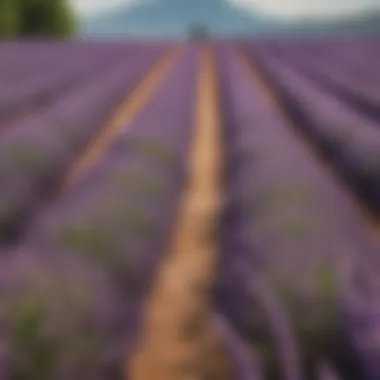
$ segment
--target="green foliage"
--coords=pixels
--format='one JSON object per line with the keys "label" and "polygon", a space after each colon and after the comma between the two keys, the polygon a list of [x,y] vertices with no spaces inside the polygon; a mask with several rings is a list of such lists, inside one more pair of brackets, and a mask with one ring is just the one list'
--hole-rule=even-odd
{"label": "green foliage", "polygon": [[1,154],[1,159],[6,160],[11,163],[14,169],[23,173],[27,176],[30,175],[39,175],[45,171],[50,166],[52,161],[51,159],[52,153],[41,144],[23,141],[20,141],[9,145]]}
{"label": "green foliage", "polygon": [[317,268],[316,273],[316,285],[318,290],[321,297],[328,297],[330,298],[336,296],[338,286],[337,281],[336,275],[333,268],[329,266],[325,265],[321,266]]}
{"label": "green foliage", "polygon": [[119,173],[115,174],[114,181],[117,186],[122,186],[125,190],[129,192],[133,192],[136,194],[146,195],[153,196],[159,196],[163,194],[164,190],[161,183],[156,179],[149,177],[140,172],[135,170],[136,171],[131,171]]}
{"label": "green foliage", "polygon": [[16,0],[2,0],[0,3],[0,37],[11,37],[16,35],[20,29],[20,14],[18,10],[18,5]]}
{"label": "green foliage", "polygon": [[59,232],[60,241],[65,248],[77,250],[98,257],[102,256],[110,250],[110,242],[106,232],[102,229],[85,222],[78,222],[77,224],[73,224],[61,229]]}
{"label": "green foliage", "polygon": [[0,3],[0,37],[61,37],[70,36],[74,34],[76,30],[76,21],[73,13],[68,4],[67,0],[2,0]]}
{"label": "green foliage", "polygon": [[74,30],[73,15],[72,15],[66,2],[62,0],[19,0],[22,4],[20,8],[21,20],[21,35],[26,36],[64,36],[71,35]]}
{"label": "green foliage", "polygon": [[30,297],[21,298],[14,311],[11,331],[12,335],[13,349],[18,356],[26,359],[25,368],[21,368],[14,375],[15,378],[21,380],[28,379],[37,380],[47,380],[51,378],[57,358],[58,354],[57,348],[53,342],[43,337],[43,327],[46,316],[44,306],[41,298],[29,296]]}
{"label": "green foliage", "polygon": [[64,364],[73,379],[92,378],[87,374],[92,371],[95,362],[99,362],[100,352],[104,346],[102,333],[97,333],[90,327],[82,325],[93,311],[92,283],[88,283],[84,278],[69,278],[61,273],[51,273],[44,269],[36,271],[28,269],[22,276],[23,286],[14,286],[11,291],[3,295],[0,305],[0,312],[1,322],[8,333],[12,360],[8,379],[17,380],[54,380]]}
{"label": "green foliage", "polygon": [[146,238],[154,233],[154,227],[151,220],[142,212],[131,205],[125,204],[120,206],[114,210],[115,214],[120,222],[128,228],[134,234],[139,237]]}
{"label": "green foliage", "polygon": [[270,207],[278,207],[284,205],[299,205],[303,207],[311,206],[315,200],[315,195],[312,190],[306,184],[301,181],[290,181],[272,185],[267,188],[263,189],[257,201],[258,206],[268,209]]}
{"label": "green foliage", "polygon": [[146,137],[137,139],[134,143],[134,147],[138,152],[147,157],[156,161],[161,164],[170,165],[174,160],[173,152],[160,140],[154,138]]}

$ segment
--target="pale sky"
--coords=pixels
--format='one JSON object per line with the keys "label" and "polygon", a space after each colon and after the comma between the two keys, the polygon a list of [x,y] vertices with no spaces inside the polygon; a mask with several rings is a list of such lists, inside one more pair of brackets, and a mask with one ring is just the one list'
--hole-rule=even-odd
{"label": "pale sky", "polygon": [[[370,8],[375,8],[380,10],[380,0],[227,0],[232,4],[241,5],[249,9],[260,11],[271,15],[289,18],[301,16],[333,16],[343,14],[349,14],[358,11]],[[76,10],[81,14],[88,14],[106,11],[114,7],[119,5],[131,3],[138,0],[70,0],[73,4]]]}

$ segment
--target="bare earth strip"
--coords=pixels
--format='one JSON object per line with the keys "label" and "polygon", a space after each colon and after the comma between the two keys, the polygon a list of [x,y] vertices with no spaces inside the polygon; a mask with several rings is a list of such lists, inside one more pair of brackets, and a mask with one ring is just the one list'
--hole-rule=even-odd
{"label": "bare earth strip", "polygon": [[144,108],[160,85],[168,75],[170,71],[178,60],[182,51],[182,47],[174,47],[167,52],[151,70],[147,74],[143,80],[136,88],[131,95],[127,97],[107,123],[99,134],[95,138],[74,164],[72,169],[63,180],[57,191],[58,195],[66,190],[74,184],[101,156],[115,139],[129,127],[134,120]]}
{"label": "bare earth strip", "polygon": [[84,150],[58,184],[47,194],[45,206],[62,196],[80,181],[105,153],[109,147],[132,123],[140,114],[159,87],[164,81],[179,60],[183,51],[183,46],[177,46],[170,49],[148,72],[142,81],[123,102],[97,135],[93,139]]}
{"label": "bare earth strip", "polygon": [[[168,256],[163,264],[152,293],[147,303],[145,327],[141,339],[141,343],[130,363],[126,363],[129,371],[125,377],[131,380],[158,380],[207,379],[223,379],[227,371],[221,364],[225,362],[216,334],[212,332],[210,323],[211,307],[211,287],[214,279],[213,275],[218,247],[213,232],[217,229],[218,217],[222,202],[221,185],[221,136],[217,92],[216,75],[211,51],[206,47],[202,53],[198,86],[197,115],[194,138],[190,156],[189,186],[184,193],[179,216],[169,248]],[[210,368],[216,360],[216,368]]]}

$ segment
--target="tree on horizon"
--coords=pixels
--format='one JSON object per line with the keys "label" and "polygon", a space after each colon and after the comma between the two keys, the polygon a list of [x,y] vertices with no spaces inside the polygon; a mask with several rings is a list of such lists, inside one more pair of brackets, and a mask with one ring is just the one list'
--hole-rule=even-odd
{"label": "tree on horizon", "polygon": [[11,38],[15,38],[19,37],[24,38],[47,37],[69,37],[76,33],[76,22],[74,13],[66,0],[2,0],[0,4],[0,37]]}

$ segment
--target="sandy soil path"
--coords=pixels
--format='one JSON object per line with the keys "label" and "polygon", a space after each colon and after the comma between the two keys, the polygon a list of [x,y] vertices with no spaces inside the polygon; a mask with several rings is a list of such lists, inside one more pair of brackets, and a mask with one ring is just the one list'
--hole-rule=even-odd
{"label": "sandy soil path", "polygon": [[125,131],[130,126],[137,116],[141,113],[160,85],[165,79],[178,61],[183,50],[181,47],[177,46],[172,48],[161,57],[158,61],[148,72],[144,78],[121,104],[96,137],[91,142],[78,158],[75,162],[72,168],[59,185],[54,195],[56,196],[62,193],[72,186],[86,172],[97,162],[102,155],[117,137]]}
{"label": "sandy soil path", "polygon": [[221,181],[221,168],[222,162],[221,147],[220,114],[218,108],[218,92],[212,52],[206,46],[202,52],[199,72],[195,131],[190,157],[189,185],[184,194],[179,216],[173,235],[166,260],[163,264],[153,291],[148,302],[146,313],[146,323],[140,346],[129,366],[128,379],[137,380],[228,379],[229,369],[216,333],[212,331],[210,320],[211,309],[210,292],[214,277],[214,267],[218,248],[214,233],[218,225],[218,215],[222,204]]}

